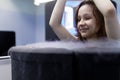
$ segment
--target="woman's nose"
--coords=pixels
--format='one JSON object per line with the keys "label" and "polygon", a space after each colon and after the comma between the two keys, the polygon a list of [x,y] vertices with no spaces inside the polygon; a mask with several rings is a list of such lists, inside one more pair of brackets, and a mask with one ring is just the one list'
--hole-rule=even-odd
{"label": "woman's nose", "polygon": [[79,25],[82,25],[80,26],[85,25],[85,21],[83,20],[82,19],[79,23]]}

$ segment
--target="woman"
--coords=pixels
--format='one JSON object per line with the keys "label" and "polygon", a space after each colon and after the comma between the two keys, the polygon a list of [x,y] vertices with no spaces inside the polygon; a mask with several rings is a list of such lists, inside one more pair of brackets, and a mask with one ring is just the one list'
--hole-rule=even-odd
{"label": "woman", "polygon": [[77,10],[75,19],[76,23],[77,36],[72,35],[65,29],[61,23],[63,13],[66,1],[67,0],[57,0],[57,1],[52,14],[51,17],[50,22],[50,26],[51,26],[53,30],[60,39],[63,40],[69,39],[70,40],[82,40],[80,41],[87,40],[94,40],[98,39],[102,37],[107,37],[109,39],[113,39],[117,40],[120,39],[120,29],[119,22],[117,18],[117,15],[116,10],[114,6],[110,0],[85,0],[79,5]]}

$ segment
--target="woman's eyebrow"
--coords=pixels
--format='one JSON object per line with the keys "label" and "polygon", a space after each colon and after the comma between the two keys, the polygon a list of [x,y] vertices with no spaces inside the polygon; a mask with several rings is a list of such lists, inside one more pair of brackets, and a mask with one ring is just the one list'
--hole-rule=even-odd
{"label": "woman's eyebrow", "polygon": [[82,16],[90,16],[92,14],[90,13],[86,13]]}
{"label": "woman's eyebrow", "polygon": [[[91,16],[93,14],[89,13],[85,13],[84,15],[83,13],[83,16]],[[82,15],[79,15],[78,14],[77,18],[81,18]]]}

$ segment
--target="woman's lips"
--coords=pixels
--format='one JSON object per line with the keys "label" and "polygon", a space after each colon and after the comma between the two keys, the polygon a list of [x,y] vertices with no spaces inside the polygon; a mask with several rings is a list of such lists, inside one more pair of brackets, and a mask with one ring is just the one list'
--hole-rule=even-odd
{"label": "woman's lips", "polygon": [[82,28],[81,27],[80,32],[85,32],[90,28]]}

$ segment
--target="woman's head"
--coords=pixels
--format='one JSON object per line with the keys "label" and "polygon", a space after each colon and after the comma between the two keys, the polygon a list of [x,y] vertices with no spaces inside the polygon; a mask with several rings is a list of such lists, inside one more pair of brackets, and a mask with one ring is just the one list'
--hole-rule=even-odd
{"label": "woman's head", "polygon": [[81,3],[78,7],[76,11],[75,20],[76,24],[76,28],[78,33],[77,36],[78,34],[78,38],[82,40],[84,38],[88,39],[89,38],[95,38],[102,37],[106,37],[105,27],[104,18],[100,11],[98,10],[94,3],[95,2],[88,0],[90,1],[85,1],[81,2]]}

